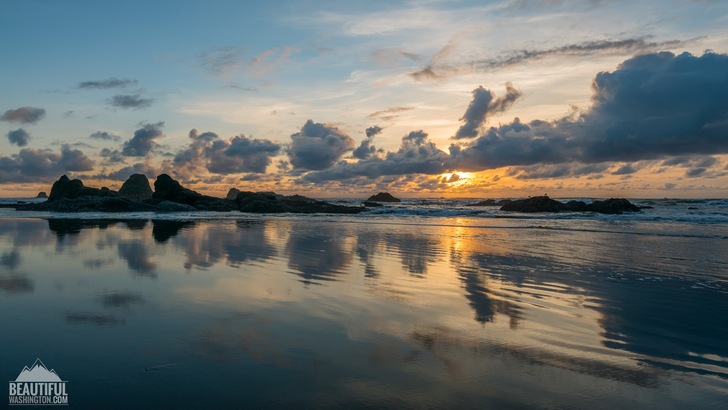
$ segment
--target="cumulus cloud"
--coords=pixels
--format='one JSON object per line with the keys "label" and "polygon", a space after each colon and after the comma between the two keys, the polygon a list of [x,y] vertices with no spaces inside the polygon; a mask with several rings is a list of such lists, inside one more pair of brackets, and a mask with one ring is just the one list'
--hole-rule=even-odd
{"label": "cumulus cloud", "polygon": [[492,92],[486,89],[481,86],[472,91],[473,98],[460,121],[465,123],[459,128],[454,136],[455,139],[468,138],[473,138],[477,136],[482,126],[486,123],[488,115],[503,112],[512,106],[515,101],[522,96],[522,92],[514,88],[510,82],[506,82],[506,95],[497,98]]}
{"label": "cumulus cloud", "polygon": [[123,88],[132,85],[137,85],[137,80],[122,78],[111,77],[103,80],[91,81],[85,81],[78,83],[77,88],[82,89],[100,89]]}
{"label": "cumulus cloud", "polygon": [[139,94],[119,94],[114,96],[109,99],[109,104],[115,107],[125,109],[140,109],[149,107],[153,104],[153,99],[142,98]]}
{"label": "cumulus cloud", "polygon": [[389,152],[383,157],[373,157],[353,163],[341,162],[330,168],[308,173],[302,177],[302,181],[309,182],[318,182],[347,179],[359,177],[376,178],[387,175],[426,174],[439,174],[447,171],[450,156],[437,148],[435,144],[429,140],[428,135],[422,131],[413,131],[403,137],[399,149],[395,152]]}
{"label": "cumulus cloud", "polygon": [[104,158],[106,163],[111,163],[109,164],[118,163],[125,163],[125,157],[122,152],[116,149],[103,148],[99,153],[100,156]]}
{"label": "cumulus cloud", "polygon": [[333,126],[319,123],[315,123],[309,119],[298,133],[291,135],[292,142],[288,152],[291,164],[296,168],[311,170],[322,170],[330,167],[346,153],[355,148],[355,141],[349,136]]}
{"label": "cumulus cloud", "polygon": [[361,142],[360,146],[355,149],[352,153],[352,157],[359,159],[366,159],[376,154],[377,150],[373,144],[373,140],[375,136],[379,134],[383,129],[377,125],[369,127],[365,130],[366,135],[366,139]]}
{"label": "cumulus cloud", "polygon": [[93,139],[109,141],[120,141],[121,137],[117,135],[104,131],[98,131],[89,135],[89,138]]}
{"label": "cumulus cloud", "polygon": [[579,116],[550,122],[536,120],[524,125],[517,119],[511,123],[490,128],[465,147],[456,147],[452,163],[460,170],[478,170],[509,166],[523,166],[541,163],[569,163],[629,162],[686,155],[708,155],[728,152],[728,78],[724,74],[728,69],[728,55],[707,53],[699,57],[686,53],[676,55],[666,52],[636,56],[627,60],[614,71],[598,73],[593,83],[594,92],[592,106]]}
{"label": "cumulus cloud", "polygon": [[236,136],[228,140],[221,140],[217,134],[211,132],[199,133],[196,129],[192,129],[188,135],[192,141],[188,147],[176,155],[173,161],[175,174],[187,179],[192,176],[198,176],[204,168],[211,173],[224,175],[238,173],[264,173],[273,160],[271,159],[281,151],[281,145],[265,139],[252,139],[243,135]]}
{"label": "cumulus cloud", "polygon": [[121,168],[115,171],[105,174],[96,175],[97,178],[121,181],[127,181],[132,174],[143,174],[152,180],[162,173],[169,173],[170,171],[168,161],[163,162],[163,164],[158,168],[149,161],[145,161]]}
{"label": "cumulus cloud", "polygon": [[27,145],[31,137],[29,133],[22,128],[18,128],[20,129],[10,131],[6,134],[10,143],[22,147]]}
{"label": "cumulus cloud", "polygon": [[21,149],[18,153],[8,157],[0,156],[0,183],[13,182],[37,182],[54,179],[60,175],[69,172],[89,171],[96,164],[81,151],[64,145],[59,152],[42,149],[38,150],[27,148]]}
{"label": "cumulus cloud", "polygon": [[124,143],[122,151],[123,155],[134,157],[142,157],[148,155],[152,149],[157,146],[156,140],[164,136],[162,129],[164,122],[159,122],[157,123],[145,124],[139,129],[134,132],[134,136],[129,140]]}
{"label": "cumulus cloud", "polygon": [[0,118],[4,121],[11,122],[15,122],[23,124],[34,124],[41,120],[45,116],[46,112],[44,108],[29,107],[25,106],[14,110],[7,110]]}

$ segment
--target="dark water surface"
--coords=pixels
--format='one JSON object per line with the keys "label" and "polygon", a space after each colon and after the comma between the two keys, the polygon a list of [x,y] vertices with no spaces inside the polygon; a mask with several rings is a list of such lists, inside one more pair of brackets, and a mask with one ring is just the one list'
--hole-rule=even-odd
{"label": "dark water surface", "polygon": [[728,398],[728,238],[720,226],[677,230],[654,223],[599,221],[566,221],[543,224],[446,218],[418,221],[283,217],[220,221],[0,219],[0,374],[8,382],[38,357],[65,379],[71,408],[587,408],[725,408]]}

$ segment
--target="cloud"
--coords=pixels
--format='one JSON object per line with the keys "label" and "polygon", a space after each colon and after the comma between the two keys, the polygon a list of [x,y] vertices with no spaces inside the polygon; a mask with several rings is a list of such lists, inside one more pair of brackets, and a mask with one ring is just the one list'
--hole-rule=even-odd
{"label": "cloud", "polygon": [[0,183],[15,182],[40,182],[57,178],[61,174],[77,171],[89,171],[96,164],[78,149],[71,149],[68,145],[64,145],[59,153],[44,149],[38,150],[27,148],[22,149],[16,154],[6,157],[0,156]]}
{"label": "cloud", "polygon": [[301,181],[311,183],[356,178],[357,177],[376,178],[387,175],[428,174],[439,174],[447,171],[450,156],[437,148],[435,144],[429,140],[428,135],[422,131],[413,131],[403,137],[398,152],[389,152],[383,157],[372,157],[353,163],[341,162],[330,168],[308,173],[302,177]]}
{"label": "cloud", "polygon": [[164,136],[162,129],[164,122],[159,122],[157,123],[145,124],[139,129],[134,132],[134,136],[129,140],[124,143],[122,151],[123,155],[127,156],[138,157],[146,156],[158,144],[154,141]]}
{"label": "cloud", "polygon": [[218,174],[227,174],[247,172],[264,173],[272,160],[271,158],[279,153],[281,146],[268,140],[251,139],[243,135],[233,137],[228,141],[220,140],[214,141],[207,152],[209,160],[207,164],[207,168],[210,172]]}
{"label": "cloud", "polygon": [[192,129],[188,136],[193,140],[187,148],[176,155],[173,161],[175,173],[185,179],[195,176],[199,176],[204,169],[212,173],[222,175],[251,172],[258,173],[264,173],[274,157],[280,152],[282,146],[269,140],[261,139],[253,139],[242,135],[236,136],[228,140],[219,139],[218,135],[211,132],[199,133],[196,129]]}
{"label": "cloud", "polygon": [[8,110],[0,117],[3,121],[12,122],[17,122],[23,124],[34,124],[41,120],[45,116],[46,112],[44,108],[29,107],[25,106],[14,110]]}
{"label": "cloud", "polygon": [[150,99],[143,98],[138,94],[119,94],[110,98],[108,102],[112,106],[124,109],[139,109],[146,108],[151,106],[154,100]]}
{"label": "cloud", "polygon": [[422,57],[414,53],[404,51],[400,49],[382,49],[384,50],[379,50],[372,53],[372,58],[377,65],[391,67],[400,65],[401,60],[419,61]]}
{"label": "cloud", "polygon": [[375,126],[368,127],[365,131],[367,138],[361,142],[360,146],[355,149],[352,153],[352,157],[359,159],[366,159],[376,154],[377,150],[373,144],[373,140],[376,135],[380,134],[383,129],[380,127],[375,125]]}
{"label": "cloud", "polygon": [[86,81],[78,83],[77,88],[82,89],[103,89],[120,88],[124,88],[128,86],[137,84],[137,80],[128,79],[124,78],[120,79],[118,78],[112,77],[107,79],[95,81]]}
{"label": "cloud", "polygon": [[373,119],[379,119],[383,121],[390,121],[398,117],[400,113],[412,110],[415,108],[413,107],[402,106],[398,107],[387,108],[387,109],[374,112],[368,115],[368,118]]}
{"label": "cloud", "polygon": [[243,49],[235,46],[227,46],[208,51],[200,56],[200,66],[214,75],[224,78],[230,78],[236,73],[244,71],[253,76],[257,77],[267,74],[275,69],[279,65],[287,61],[290,56],[299,51],[297,48],[289,46],[273,49],[266,50],[251,58],[246,58]]}
{"label": "cloud", "polygon": [[445,79],[454,75],[476,72],[488,72],[510,67],[553,56],[582,56],[644,53],[669,48],[673,48],[695,41],[691,40],[686,41],[674,40],[659,42],[650,42],[646,37],[623,39],[601,39],[563,45],[545,49],[529,49],[513,50],[495,57],[470,61],[456,64],[445,64],[444,61],[454,48],[450,43],[440,50],[426,66],[409,74],[417,81],[436,81]]}
{"label": "cloud", "polygon": [[96,178],[123,181],[127,181],[132,174],[145,174],[149,179],[153,179],[157,176],[163,173],[171,173],[171,169],[168,169],[169,161],[164,161],[162,165],[159,167],[154,166],[150,161],[145,161],[147,162],[136,163],[132,165],[124,167],[110,173],[95,175]]}
{"label": "cloud", "polygon": [[98,131],[89,135],[89,138],[93,139],[111,141],[120,141],[121,137],[117,135],[113,134],[103,131]]}
{"label": "cloud", "polygon": [[125,163],[125,158],[122,152],[116,149],[103,148],[99,153],[100,156],[104,158],[106,163]]}
{"label": "cloud", "polygon": [[641,55],[627,60],[612,72],[601,72],[594,78],[592,105],[587,111],[577,116],[564,118],[551,122],[536,120],[524,125],[517,119],[511,123],[489,129],[466,147],[454,147],[453,167],[464,170],[478,170],[509,166],[578,162],[582,163],[625,162],[689,155],[708,155],[728,152],[728,78],[724,74],[728,69],[728,55],[707,53],[699,57],[686,53],[676,55],[666,52]]}
{"label": "cloud", "polygon": [[292,142],[288,151],[291,164],[296,168],[311,170],[322,170],[330,167],[346,153],[355,147],[355,141],[349,136],[333,126],[319,123],[315,123],[309,119],[298,133],[291,135]]}
{"label": "cloud", "polygon": [[29,133],[22,128],[18,128],[20,129],[10,131],[6,134],[10,143],[22,147],[27,145],[31,137]]}
{"label": "cloud", "polygon": [[510,108],[516,100],[522,96],[522,92],[514,88],[510,82],[506,82],[506,95],[496,98],[494,94],[481,86],[472,91],[473,98],[460,121],[464,121],[464,123],[457,131],[453,138],[458,139],[476,137],[482,126],[486,123],[488,115],[503,112]]}

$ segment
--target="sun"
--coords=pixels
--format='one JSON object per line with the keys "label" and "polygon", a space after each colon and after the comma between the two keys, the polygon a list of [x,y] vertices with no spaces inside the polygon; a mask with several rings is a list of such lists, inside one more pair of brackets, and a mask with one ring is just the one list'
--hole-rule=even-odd
{"label": "sun", "polygon": [[468,182],[474,178],[475,174],[470,172],[463,172],[455,171],[451,173],[445,173],[440,175],[440,180],[445,183],[452,187],[457,187],[468,184]]}

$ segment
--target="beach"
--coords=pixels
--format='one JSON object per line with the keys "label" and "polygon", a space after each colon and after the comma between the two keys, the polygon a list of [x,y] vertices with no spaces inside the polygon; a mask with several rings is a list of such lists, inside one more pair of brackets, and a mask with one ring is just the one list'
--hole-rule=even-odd
{"label": "beach", "polygon": [[462,201],[411,200],[358,215],[255,215],[242,213],[31,215],[4,209],[0,225],[0,313],[5,330],[0,336],[0,367],[6,380],[14,380],[29,358],[39,357],[66,382],[71,406],[180,407],[238,407],[241,402],[252,408],[720,408],[728,392],[728,253],[728,218],[725,201],[652,201],[654,210],[633,215],[555,214],[502,214],[495,208],[466,207]]}

